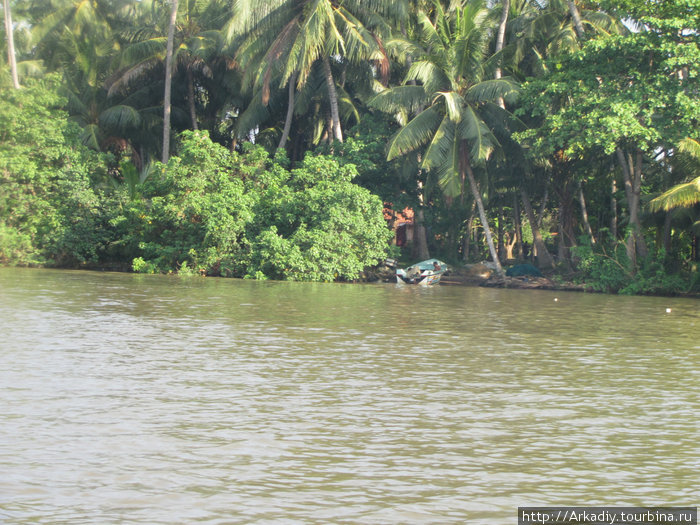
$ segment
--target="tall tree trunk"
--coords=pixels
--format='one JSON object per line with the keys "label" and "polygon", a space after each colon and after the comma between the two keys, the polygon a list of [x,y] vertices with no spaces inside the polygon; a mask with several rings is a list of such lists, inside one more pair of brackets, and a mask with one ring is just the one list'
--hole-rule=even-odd
{"label": "tall tree trunk", "polygon": [[13,34],[13,25],[11,15],[10,0],[4,0],[4,19],[6,32],[7,46],[8,62],[10,66],[13,85],[16,90],[20,88],[18,77]]}
{"label": "tall tree trunk", "polygon": [[663,231],[663,238],[662,236],[663,247],[666,253],[669,254],[671,250],[671,231],[672,233],[671,222],[672,218],[670,212],[667,212],[664,220]]}
{"label": "tall tree trunk", "polygon": [[637,147],[635,157],[633,188],[634,202],[636,211],[635,222],[635,241],[637,253],[642,257],[646,257],[648,254],[648,249],[643,236],[640,213],[641,209],[641,196],[642,174],[643,152]]}
{"label": "tall tree trunk", "polygon": [[427,241],[427,235],[424,223],[424,212],[422,208],[418,208],[414,221],[414,240],[417,258],[421,260],[429,259],[430,257]]}
{"label": "tall tree trunk", "polygon": [[566,168],[560,166],[556,173],[553,186],[559,200],[558,215],[558,226],[559,230],[558,239],[558,250],[559,262],[570,263],[570,247],[576,245],[576,238],[574,232],[574,193],[573,182],[565,172]]}
{"label": "tall tree trunk", "polygon": [[546,210],[546,206],[548,201],[549,196],[548,191],[548,187],[549,186],[545,185],[544,195],[543,196],[538,214],[536,219],[538,228],[541,228]]}
{"label": "tall tree trunk", "polygon": [[[495,51],[495,53],[499,53],[503,50],[505,43],[505,35],[510,5],[510,0],[502,0],[502,11],[497,36]],[[502,76],[502,70],[500,66],[500,58],[499,60],[499,67],[496,68],[495,75],[495,79],[500,79]],[[499,96],[498,101],[498,105],[503,109],[505,109],[505,104],[503,98]]]}
{"label": "tall tree trunk", "polygon": [[573,0],[568,0],[567,2],[577,35],[579,39],[585,39],[585,33],[580,14],[576,5]]}
{"label": "tall tree trunk", "polygon": [[596,240],[591,227],[589,220],[584,192],[582,183],[579,180],[578,185],[578,197],[581,208],[582,218],[584,225],[584,227],[590,239],[592,245],[596,245]]}
{"label": "tall tree trunk", "polygon": [[168,31],[166,53],[165,76],[164,107],[163,138],[163,143],[162,162],[167,164],[169,157],[170,133],[171,103],[172,66],[173,51],[174,32],[177,15],[178,5],[178,0],[172,0],[172,7]]}
{"label": "tall tree trunk", "polygon": [[284,149],[290,133],[294,110],[296,84],[297,72],[295,71],[289,79],[288,90],[288,106],[285,121],[283,132],[279,143],[277,149]]}
{"label": "tall tree trunk", "polygon": [[534,246],[537,252],[537,262],[540,267],[546,269],[550,269],[554,267],[554,262],[545,245],[535,216],[532,207],[529,197],[524,187],[521,187],[520,191],[524,210],[528,218],[532,230]]}
{"label": "tall tree trunk", "polygon": [[472,202],[466,229],[466,234],[464,238],[463,251],[463,259],[465,263],[469,262],[470,249],[475,207],[476,207],[476,203],[473,199]]}
{"label": "tall tree trunk", "polygon": [[563,206],[560,205],[558,216],[557,254],[560,264],[564,263],[568,269],[571,269],[570,260],[569,261],[570,252],[566,243],[565,226],[565,216],[566,212]]}
{"label": "tall tree trunk", "polygon": [[505,275],[495,248],[491,232],[486,215],[481,195],[472,170],[464,142],[460,147],[462,169],[466,171],[472,194],[476,202],[479,215],[486,238],[489,251],[493,262],[496,267],[496,273],[500,279],[504,279]]}
{"label": "tall tree trunk", "polygon": [[191,68],[189,66],[187,69],[187,73],[188,103],[191,121],[193,130],[198,130],[195,101],[194,80],[194,76]]}
{"label": "tall tree trunk", "polygon": [[418,184],[418,189],[419,207],[414,218],[414,244],[417,256],[421,261],[430,258],[430,256],[427,241],[427,235],[424,223],[425,223],[423,205],[424,207],[424,201],[423,184],[419,179]]}
{"label": "tall tree trunk", "polygon": [[629,211],[629,220],[633,230],[626,242],[626,250],[633,267],[636,267],[637,260],[637,256],[645,257],[648,253],[646,245],[642,235],[642,230],[640,218],[640,202],[642,175],[642,152],[638,148],[635,153],[635,159],[633,160],[630,154],[626,159],[624,153],[619,146],[616,150],[617,158],[622,170],[625,190]]}
{"label": "tall tree trunk", "polygon": [[505,221],[504,218],[503,206],[502,203],[499,203],[498,210],[497,238],[497,251],[500,262],[506,258],[506,243],[504,237],[504,230],[503,226]]}
{"label": "tall tree trunk", "polygon": [[618,231],[618,222],[617,201],[616,199],[617,187],[615,178],[613,176],[611,187],[611,224],[610,228],[611,230],[611,236],[614,243],[617,239]]}
{"label": "tall tree trunk", "polygon": [[522,234],[521,215],[519,201],[516,194],[513,194],[513,215],[515,231],[516,251],[516,255],[517,259],[523,259],[523,249]]}
{"label": "tall tree trunk", "polygon": [[329,98],[333,130],[333,138],[339,142],[343,142],[342,130],[339,115],[337,91],[336,92],[335,84],[331,69],[329,57],[325,56],[323,58],[323,63],[325,75]]}

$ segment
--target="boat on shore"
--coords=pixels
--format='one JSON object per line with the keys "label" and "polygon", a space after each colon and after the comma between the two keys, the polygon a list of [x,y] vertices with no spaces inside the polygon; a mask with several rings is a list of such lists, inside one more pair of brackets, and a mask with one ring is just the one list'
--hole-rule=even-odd
{"label": "boat on shore", "polygon": [[439,284],[442,275],[447,271],[447,265],[443,262],[436,259],[429,259],[415,264],[405,269],[396,269],[396,279],[398,284],[416,284],[426,286]]}

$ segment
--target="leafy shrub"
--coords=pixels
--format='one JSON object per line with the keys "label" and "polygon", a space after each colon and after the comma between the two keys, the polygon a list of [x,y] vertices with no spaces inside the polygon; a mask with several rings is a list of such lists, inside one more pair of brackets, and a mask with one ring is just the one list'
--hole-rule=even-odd
{"label": "leafy shrub", "polygon": [[140,257],[136,257],[132,263],[132,267],[133,271],[137,273],[152,274],[156,273],[156,265],[150,262],[146,261]]}
{"label": "leafy shrub", "polygon": [[[167,166],[160,166],[141,186],[142,199],[131,201],[124,209],[124,214],[113,219],[111,225],[122,229],[122,249],[136,261],[145,260],[160,272],[191,272],[221,275],[220,265],[224,258],[234,256],[242,250],[242,238],[245,226],[251,219],[250,210],[251,198],[244,192],[244,184],[237,171],[238,156],[211,142],[205,133],[187,132],[183,134],[180,155],[171,158]],[[150,269],[139,262],[139,267]]]}
{"label": "leafy shrub", "polygon": [[357,279],[364,268],[374,265],[386,256],[388,241],[392,235],[384,223],[381,199],[351,182],[357,174],[354,164],[342,166],[332,157],[308,155],[299,167],[291,171],[288,180],[277,180],[282,186],[264,192],[256,210],[256,220],[249,229],[252,249],[248,275],[262,274],[277,279],[319,281],[348,280]]}
{"label": "leafy shrub", "polygon": [[578,269],[582,274],[582,280],[594,290],[627,295],[642,294],[673,294],[682,292],[689,289],[690,285],[680,275],[669,273],[664,265],[665,254],[662,252],[651,254],[643,260],[637,269],[632,269],[623,243],[616,243],[612,254],[607,254],[603,248],[596,252],[590,245],[583,245],[573,248],[575,257],[579,260]]}
{"label": "leafy shrub", "polygon": [[631,282],[632,274],[629,268],[629,260],[626,255],[623,244],[617,245],[612,255],[602,252],[596,252],[590,244],[583,244],[571,248],[574,258],[578,261],[577,268],[581,274],[579,278],[594,290],[611,293],[615,293]]}
{"label": "leafy shrub", "polygon": [[4,103],[0,106],[0,218],[0,261],[13,264],[32,264],[47,263],[63,265],[74,265],[97,260],[99,250],[105,235],[101,218],[100,201],[101,197],[93,188],[106,175],[104,157],[80,144],[80,128],[68,121],[67,113],[62,108],[66,101],[58,95],[56,77],[51,76],[41,81],[28,81],[23,90],[2,90]]}
{"label": "leafy shrub", "polygon": [[204,132],[185,132],[182,136],[180,155],[151,175],[140,187],[142,198],[130,201],[124,189],[119,204],[123,212],[110,219],[110,224],[121,235],[111,248],[133,262],[134,271],[217,275],[256,278],[325,281],[358,278],[364,268],[375,264],[384,258],[391,233],[386,227],[380,199],[351,181],[358,173],[353,165],[340,166],[333,158],[309,155],[298,168],[288,171],[285,158],[271,159],[262,148],[248,146],[243,154],[233,153],[211,142]]}

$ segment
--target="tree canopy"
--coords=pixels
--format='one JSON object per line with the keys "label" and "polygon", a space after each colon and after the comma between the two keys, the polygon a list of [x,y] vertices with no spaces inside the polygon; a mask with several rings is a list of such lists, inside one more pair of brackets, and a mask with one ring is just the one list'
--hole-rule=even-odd
{"label": "tree canopy", "polygon": [[[430,252],[456,265],[488,259],[500,275],[502,265],[529,259],[572,278],[600,280],[611,259],[622,272],[609,291],[654,289],[643,274],[652,262],[683,277],[687,290],[696,285],[700,227],[697,148],[700,119],[700,2],[696,0],[501,1],[465,0],[318,0],[258,2],[226,0],[12,0],[4,2],[0,88],[5,96],[0,137],[0,258],[4,263],[81,265],[126,263],[140,271],[201,271],[209,274],[311,280],[354,279],[389,253],[408,260]],[[406,244],[403,233],[389,233],[404,222],[413,228]],[[403,248],[389,246],[392,236]]]}

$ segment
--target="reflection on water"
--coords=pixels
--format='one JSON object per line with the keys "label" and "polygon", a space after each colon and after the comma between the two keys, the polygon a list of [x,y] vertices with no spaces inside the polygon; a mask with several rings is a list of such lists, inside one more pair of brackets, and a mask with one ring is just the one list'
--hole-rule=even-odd
{"label": "reflection on water", "polygon": [[698,301],[440,286],[433,289],[379,285],[303,284],[0,268],[0,393],[0,521],[13,524],[140,523],[511,523],[522,505],[695,505],[700,464]]}

